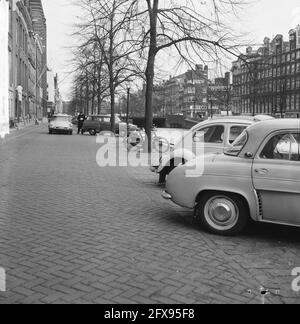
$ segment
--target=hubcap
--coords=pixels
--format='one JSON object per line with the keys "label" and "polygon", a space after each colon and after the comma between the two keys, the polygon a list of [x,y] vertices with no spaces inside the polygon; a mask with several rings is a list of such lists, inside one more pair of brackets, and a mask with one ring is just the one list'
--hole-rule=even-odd
{"label": "hubcap", "polygon": [[239,216],[239,211],[237,206],[234,201],[227,197],[213,197],[206,203],[204,213],[206,220],[209,224],[211,226],[215,229],[220,230],[228,230],[232,228],[237,224]]}

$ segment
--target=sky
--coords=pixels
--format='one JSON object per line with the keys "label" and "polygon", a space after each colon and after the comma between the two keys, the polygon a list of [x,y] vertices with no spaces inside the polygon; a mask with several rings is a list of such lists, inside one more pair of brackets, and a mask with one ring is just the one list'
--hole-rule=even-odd
{"label": "sky", "polygon": [[[71,35],[73,30],[73,26],[77,18],[81,14],[78,8],[72,2],[72,0],[42,0],[47,21],[48,29],[48,65],[59,77],[59,86],[64,100],[68,100],[72,83],[72,79],[70,62],[72,58],[71,47],[75,45]],[[300,0],[249,0],[249,3],[240,11],[240,18],[235,28],[242,32],[247,34],[246,38],[254,44],[261,44],[266,35],[271,38],[279,34],[283,34],[285,39],[288,39],[288,31],[300,24]],[[172,75],[172,71],[170,71],[169,75]]]}

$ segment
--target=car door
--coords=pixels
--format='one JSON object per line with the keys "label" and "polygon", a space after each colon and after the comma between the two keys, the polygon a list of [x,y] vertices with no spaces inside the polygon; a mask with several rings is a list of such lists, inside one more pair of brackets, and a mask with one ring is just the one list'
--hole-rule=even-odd
{"label": "car door", "polygon": [[258,194],[260,201],[260,216],[262,221],[272,222],[293,225],[300,225],[300,130],[293,131],[280,131],[269,136],[265,141],[254,160],[252,172],[253,184]]}
{"label": "car door", "polygon": [[203,144],[204,146],[204,154],[211,153],[222,153],[224,149],[224,146],[226,138],[226,133],[228,125],[226,125],[219,123],[221,124],[215,124],[208,126],[204,126],[196,130],[193,136],[193,153],[198,155],[203,153]]}
{"label": "car door", "polygon": [[101,131],[109,131],[110,129],[109,117],[105,117],[104,116],[100,117],[100,123]]}

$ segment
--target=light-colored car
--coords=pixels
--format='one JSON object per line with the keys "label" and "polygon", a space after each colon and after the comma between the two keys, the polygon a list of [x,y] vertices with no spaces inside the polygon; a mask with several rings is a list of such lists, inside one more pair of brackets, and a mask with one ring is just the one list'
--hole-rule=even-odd
{"label": "light-colored car", "polygon": [[166,190],[163,194],[164,198],[173,200],[176,204],[195,210],[195,217],[212,233],[224,235],[233,235],[239,233],[246,225],[249,219],[260,222],[272,223],[295,226],[300,226],[300,119],[288,119],[261,122],[248,127],[224,154],[212,154],[204,156],[204,163],[202,173],[194,177],[187,176],[187,171],[192,168],[201,169],[195,162],[200,162],[200,157],[174,170],[168,177]]}
{"label": "light-colored car", "polygon": [[153,162],[157,164],[151,166],[151,171],[159,174],[159,182],[164,183],[169,173],[180,164],[185,163],[193,159],[200,154],[215,153],[223,153],[224,149],[228,148],[245,129],[256,122],[268,119],[274,119],[273,117],[267,116],[258,116],[252,117],[250,116],[240,117],[231,117],[212,119],[198,124],[185,134],[183,138],[178,141],[175,145],[171,145],[171,152],[167,152],[163,154],[159,161]]}
{"label": "light-colored car", "polygon": [[73,125],[71,121],[71,117],[69,115],[61,114],[56,114],[58,115],[53,115],[49,123],[49,134],[58,133],[64,133],[70,135],[74,134],[73,133]]}

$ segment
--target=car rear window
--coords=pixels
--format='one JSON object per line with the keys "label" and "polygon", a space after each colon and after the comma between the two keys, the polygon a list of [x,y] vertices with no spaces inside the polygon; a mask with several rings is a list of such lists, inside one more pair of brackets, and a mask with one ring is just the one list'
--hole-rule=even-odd
{"label": "car rear window", "polygon": [[300,161],[300,133],[282,133],[276,135],[271,138],[265,146],[260,155],[261,159],[277,160]]}

